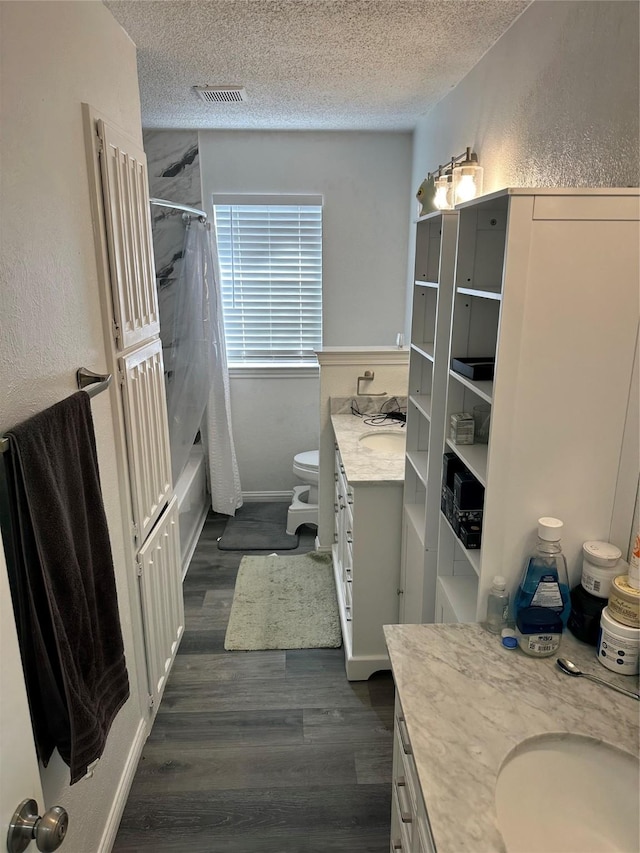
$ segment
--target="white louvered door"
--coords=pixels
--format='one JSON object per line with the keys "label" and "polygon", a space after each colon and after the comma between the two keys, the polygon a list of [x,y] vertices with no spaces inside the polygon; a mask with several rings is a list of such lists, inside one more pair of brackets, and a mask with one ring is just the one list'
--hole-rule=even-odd
{"label": "white louvered door", "polygon": [[102,144],[100,162],[108,243],[117,349],[124,350],[159,334],[159,316],[153,259],[146,157],[142,149],[126,136],[99,119],[96,127]]}
{"label": "white louvered door", "polygon": [[180,570],[180,552],[177,499],[175,495],[137,555],[145,638],[145,648],[150,694],[156,709],[162,695],[184,628],[184,611]]}
{"label": "white louvered door", "polygon": [[120,381],[126,460],[130,488],[135,557],[139,573],[140,605],[151,707],[157,708],[184,629],[179,528],[177,500],[173,497],[165,384],[152,244],[146,157],[138,144],[88,109],[93,133],[97,133],[96,177],[102,190],[98,203],[104,215],[101,258],[108,259],[106,307],[116,332],[112,340],[112,371],[118,371]]}
{"label": "white louvered door", "polygon": [[137,544],[144,542],[170,496],[172,490],[171,469],[161,341],[157,338],[119,359],[123,390],[125,423],[134,517],[137,528]]}

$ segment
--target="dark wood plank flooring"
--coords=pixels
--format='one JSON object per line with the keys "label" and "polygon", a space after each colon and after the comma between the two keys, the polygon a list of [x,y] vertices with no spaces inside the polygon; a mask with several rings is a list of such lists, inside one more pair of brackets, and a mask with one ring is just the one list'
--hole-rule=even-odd
{"label": "dark wood plank flooring", "polygon": [[[389,849],[392,737],[394,690],[390,673],[378,673],[366,682],[348,682],[344,673],[343,649],[240,652],[225,652],[224,641],[238,567],[243,553],[218,550],[217,544],[227,518],[210,513],[184,583],[186,629],[152,732],[145,745],[112,853],[298,853],[386,853]],[[314,548],[315,531],[302,527],[298,549],[281,554],[303,553]]]}

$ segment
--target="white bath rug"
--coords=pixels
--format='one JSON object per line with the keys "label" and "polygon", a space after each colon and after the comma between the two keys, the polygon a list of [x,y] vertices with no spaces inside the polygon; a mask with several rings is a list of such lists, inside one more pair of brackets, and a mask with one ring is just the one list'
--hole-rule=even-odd
{"label": "white bath rug", "polygon": [[339,616],[330,555],[311,552],[303,555],[281,556],[276,555],[243,557],[239,567],[224,647],[228,650],[294,649],[313,648],[336,648],[342,644]]}

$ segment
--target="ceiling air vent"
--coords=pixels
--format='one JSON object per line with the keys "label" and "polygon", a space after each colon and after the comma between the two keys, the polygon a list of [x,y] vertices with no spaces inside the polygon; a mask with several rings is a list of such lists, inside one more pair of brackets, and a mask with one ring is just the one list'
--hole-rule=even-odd
{"label": "ceiling air vent", "polygon": [[194,86],[194,90],[201,99],[207,103],[237,103],[247,101],[246,91],[243,87],[233,86]]}

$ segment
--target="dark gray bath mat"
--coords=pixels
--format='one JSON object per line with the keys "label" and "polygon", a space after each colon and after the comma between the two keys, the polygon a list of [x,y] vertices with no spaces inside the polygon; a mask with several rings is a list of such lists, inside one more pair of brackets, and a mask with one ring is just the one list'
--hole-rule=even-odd
{"label": "dark gray bath mat", "polygon": [[286,533],[287,515],[289,504],[282,502],[254,502],[245,504],[237,510],[236,515],[227,522],[224,532],[218,544],[219,550],[239,551],[292,550],[298,546],[299,538],[298,534],[290,535]]}

